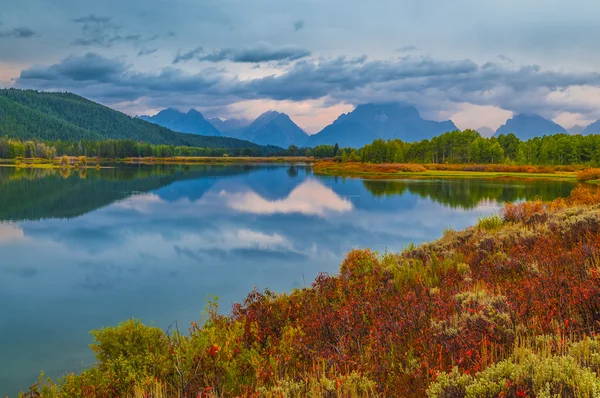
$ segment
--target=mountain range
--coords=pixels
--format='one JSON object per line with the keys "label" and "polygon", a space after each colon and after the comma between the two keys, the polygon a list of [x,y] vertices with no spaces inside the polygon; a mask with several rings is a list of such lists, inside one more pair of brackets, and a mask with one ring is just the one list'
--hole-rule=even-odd
{"label": "mountain range", "polygon": [[409,142],[432,138],[437,135],[458,129],[451,120],[440,122],[423,119],[415,107],[394,103],[389,104],[368,104],[358,105],[354,111],[341,115],[331,124],[318,133],[310,137],[308,141],[309,146],[313,147],[317,145],[338,143],[340,147],[361,147],[379,138],[384,139],[399,139]]}
{"label": "mountain range", "polygon": [[207,120],[218,130],[223,134],[226,135],[231,132],[239,130],[249,125],[251,121],[241,118],[233,118],[225,119],[215,118],[211,118]]}
{"label": "mountain range", "polygon": [[143,115],[138,118],[167,128],[177,132],[209,136],[221,136],[220,131],[204,118],[202,114],[196,110],[191,109],[186,113],[179,112],[178,110],[172,108],[168,108],[152,116]]}
{"label": "mountain range", "polygon": [[294,123],[288,115],[274,111],[269,111],[261,115],[247,126],[237,130],[230,131],[228,134],[232,137],[249,141],[263,145],[272,145],[287,148],[291,145],[295,145],[299,147],[305,146],[309,136],[298,126]]}
{"label": "mountain range", "polygon": [[506,121],[506,123],[498,128],[494,136],[498,136],[502,134],[514,133],[520,140],[528,140],[535,137],[540,137],[544,135],[551,135],[560,133],[567,134],[567,131],[561,126],[553,122],[538,115],[522,114],[517,114]]}
{"label": "mountain range", "polygon": [[585,135],[594,134],[600,134],[600,120],[597,121],[589,125],[585,128],[583,130],[581,134]]}
{"label": "mountain range", "polygon": [[[413,106],[398,103],[376,104],[360,104],[351,112],[340,115],[334,122],[315,134],[309,136],[285,114],[274,111],[265,112],[252,122],[244,119],[222,119],[218,118],[206,119],[197,111],[191,110],[186,114],[170,108],[160,112],[156,116],[143,118],[178,131],[200,134],[219,134],[252,142],[262,145],[273,145],[286,148],[291,145],[311,147],[324,144],[359,148],[377,139],[400,139],[407,142],[411,142],[429,139],[446,132],[458,129],[452,121],[433,121],[422,118],[418,110]],[[569,131],[552,121],[534,114],[516,114],[495,131],[485,125],[476,130],[483,136],[489,137],[512,133],[522,140],[558,133],[583,134],[600,133],[600,120],[586,127],[574,126]],[[206,125],[211,124],[212,128]]]}
{"label": "mountain range", "polygon": [[487,138],[492,137],[495,133],[495,131],[491,128],[486,126],[482,126],[482,127],[476,129],[476,131],[480,133],[480,135]]}

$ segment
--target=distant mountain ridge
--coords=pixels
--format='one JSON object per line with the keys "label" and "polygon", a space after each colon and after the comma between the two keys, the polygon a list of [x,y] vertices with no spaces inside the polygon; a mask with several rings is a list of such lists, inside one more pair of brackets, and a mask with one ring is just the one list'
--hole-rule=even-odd
{"label": "distant mountain ridge", "polygon": [[262,145],[272,145],[287,148],[291,145],[295,145],[301,147],[305,145],[309,136],[297,125],[295,124],[287,114],[274,111],[268,111],[261,115],[246,127],[230,132],[229,135],[236,138],[250,141]]}
{"label": "distant mountain ridge", "polygon": [[250,142],[226,137],[211,137],[175,132],[159,125],[147,122],[139,118],[133,118],[125,114],[71,93],[12,89],[0,89],[0,134],[19,139],[38,139],[51,141],[62,140],[78,141],[83,140],[99,140],[114,139],[181,146],[191,146],[209,148],[255,148],[268,152],[273,150]]}
{"label": "distant mountain ridge", "polygon": [[586,127],[581,131],[581,134],[585,135],[594,134],[600,134],[600,120],[597,121],[593,123],[592,123]]}
{"label": "distant mountain ridge", "polygon": [[377,104],[368,103],[357,106],[354,111],[339,116],[333,123],[308,139],[309,146],[328,144],[332,145],[336,143],[341,146],[361,147],[379,138],[384,139],[399,139],[409,142],[418,141],[431,138],[449,131],[458,130],[451,120],[439,122],[423,119],[416,107],[397,103]]}
{"label": "distant mountain ridge", "polygon": [[183,133],[194,134],[206,136],[221,136],[221,132],[210,123],[201,113],[194,109],[190,109],[187,113],[184,113],[172,108],[168,108],[152,116],[141,115],[140,119],[165,127],[171,130]]}
{"label": "distant mountain ridge", "polygon": [[568,129],[569,134],[573,135],[582,134],[582,133],[586,128],[586,126],[576,125],[575,125]]}
{"label": "distant mountain ridge", "polygon": [[494,135],[496,137],[502,134],[508,134],[512,133],[522,140],[527,140],[545,135],[550,135],[562,133],[567,134],[566,129],[550,120],[548,120],[538,115],[524,114],[517,114],[506,121],[506,123],[499,127]]}
{"label": "distant mountain ridge", "polygon": [[252,122],[246,119],[240,118],[230,118],[225,120],[218,118],[211,118],[207,120],[218,130],[224,135],[228,135],[228,133],[239,130],[248,126]]}
{"label": "distant mountain ridge", "polygon": [[486,126],[482,126],[482,127],[476,129],[476,131],[480,133],[481,136],[486,137],[492,137],[495,133],[495,131],[491,128]]}

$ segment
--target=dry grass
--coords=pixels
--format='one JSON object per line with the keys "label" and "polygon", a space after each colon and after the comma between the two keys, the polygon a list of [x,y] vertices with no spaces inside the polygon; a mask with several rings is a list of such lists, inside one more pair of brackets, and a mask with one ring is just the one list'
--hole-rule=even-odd
{"label": "dry grass", "polygon": [[378,178],[391,178],[399,176],[438,177],[479,177],[488,178],[507,177],[530,178],[562,178],[575,179],[577,176],[576,171],[581,168],[577,166],[518,166],[491,164],[487,165],[461,164],[377,164],[354,162],[341,163],[326,160],[319,161],[313,165],[313,170],[318,174],[358,176],[366,176]]}

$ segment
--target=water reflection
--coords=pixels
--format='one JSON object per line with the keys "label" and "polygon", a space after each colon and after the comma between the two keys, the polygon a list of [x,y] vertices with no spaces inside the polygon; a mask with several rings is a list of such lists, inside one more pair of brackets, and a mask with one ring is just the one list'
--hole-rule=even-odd
{"label": "water reflection", "polygon": [[231,166],[155,167],[136,166],[99,171],[91,169],[84,176],[40,170],[0,169],[0,270],[0,353],[0,395],[14,395],[16,389],[33,383],[42,368],[52,377],[88,364],[94,359],[86,346],[91,342],[87,331],[134,317],[165,328],[177,319],[181,325],[198,319],[208,293],[220,296],[223,312],[227,312],[232,302],[240,300],[255,287],[284,291],[307,284],[320,272],[336,272],[345,253],[353,248],[400,251],[407,243],[435,239],[449,226],[459,229],[474,223],[480,216],[497,211],[499,202],[540,196],[544,198],[566,196],[575,184],[557,182],[447,181],[369,181],[315,177],[306,166]]}
{"label": "water reflection", "polygon": [[386,180],[364,180],[363,183],[366,189],[376,197],[385,197],[409,193],[417,195],[454,208],[473,209],[482,203],[492,201],[499,203],[510,202],[520,200],[531,200],[538,197],[544,200],[551,200],[557,197],[567,197],[576,183],[567,181],[554,181],[539,179],[534,179],[527,181],[515,179],[507,179],[491,180],[466,178],[464,179],[415,180],[396,181]]}
{"label": "water reflection", "polygon": [[292,190],[288,196],[282,199],[276,200],[269,200],[252,191],[240,193],[232,193],[225,191],[221,191],[218,198],[224,200],[230,208],[238,211],[257,214],[278,214],[299,213],[307,215],[318,215],[322,216],[329,212],[345,213],[352,210],[353,206],[349,200],[341,197],[335,193],[332,189],[325,186],[318,181],[310,179],[305,181]]}

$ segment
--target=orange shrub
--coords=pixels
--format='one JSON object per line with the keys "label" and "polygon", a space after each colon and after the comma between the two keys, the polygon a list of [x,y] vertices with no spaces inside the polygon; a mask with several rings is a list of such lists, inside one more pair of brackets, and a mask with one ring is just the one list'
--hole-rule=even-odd
{"label": "orange shrub", "polygon": [[600,169],[596,168],[592,168],[594,169],[589,169],[581,171],[577,174],[577,179],[580,181],[585,181],[600,180]]}

